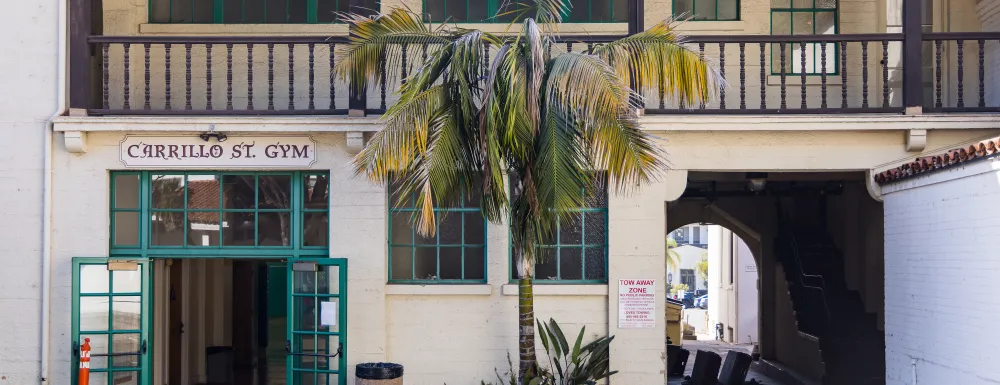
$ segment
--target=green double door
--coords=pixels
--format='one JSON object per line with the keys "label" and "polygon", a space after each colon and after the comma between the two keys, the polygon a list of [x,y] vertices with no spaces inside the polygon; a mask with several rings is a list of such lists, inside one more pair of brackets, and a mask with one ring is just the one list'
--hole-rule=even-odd
{"label": "green double door", "polygon": [[[151,316],[153,311],[151,263],[147,259],[113,260],[106,258],[73,258],[72,339],[72,384],[79,384],[80,347],[88,341],[91,351],[89,383],[93,385],[152,385],[152,333]],[[297,258],[287,260],[288,288],[288,322],[285,347],[286,353],[287,385],[346,385],[347,264],[345,259],[327,258]]]}

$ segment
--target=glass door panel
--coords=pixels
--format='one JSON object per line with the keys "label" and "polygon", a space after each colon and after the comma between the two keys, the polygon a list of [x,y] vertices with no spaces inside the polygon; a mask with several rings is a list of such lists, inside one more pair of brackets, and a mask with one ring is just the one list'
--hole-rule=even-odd
{"label": "glass door panel", "polygon": [[346,259],[322,258],[320,259],[293,259],[288,262],[289,302],[288,336],[285,349],[288,354],[288,382],[293,385],[345,385],[346,349]]}

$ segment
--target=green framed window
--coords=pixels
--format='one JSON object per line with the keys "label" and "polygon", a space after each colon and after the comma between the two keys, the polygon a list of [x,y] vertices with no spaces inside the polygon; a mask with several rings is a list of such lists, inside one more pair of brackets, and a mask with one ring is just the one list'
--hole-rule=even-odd
{"label": "green framed window", "polygon": [[[423,0],[423,11],[425,20],[429,22],[482,23],[507,23],[513,21],[515,17],[520,16],[530,15],[535,2],[531,0],[514,1],[500,0]],[[570,23],[627,23],[628,0],[570,0],[571,8],[569,12],[563,16],[563,21]]]}
{"label": "green framed window", "polygon": [[[834,35],[839,33],[839,0],[772,0],[771,11],[771,35]],[[802,43],[784,43],[784,73],[789,74],[838,74],[839,56],[838,43],[806,43],[803,47]],[[782,44],[774,43],[771,47],[771,74],[782,74]],[[825,63],[822,57],[825,45]]]}
{"label": "green framed window", "polygon": [[[536,254],[535,281],[539,283],[580,284],[596,284],[607,283],[608,243],[608,198],[606,177],[602,176],[595,179],[595,186],[580,192],[584,197],[584,207],[574,210],[567,217],[559,219],[553,239],[535,245]],[[512,281],[517,280],[516,262],[511,251],[510,272]],[[514,200],[516,192],[512,189],[511,195]]]}
{"label": "green framed window", "polygon": [[455,205],[434,207],[438,228],[434,237],[424,237],[417,232],[413,222],[414,215],[419,215],[419,209],[414,206],[415,197],[409,197],[399,206],[399,185],[395,183],[389,185],[389,283],[421,283],[486,283],[486,220],[482,214],[480,206],[481,197],[479,193],[464,194],[462,200]]}
{"label": "green framed window", "polygon": [[363,0],[361,5],[351,6],[356,0],[149,0],[149,19],[151,23],[238,24],[270,24],[333,23],[338,21],[337,12],[377,13],[380,4],[379,0]]}
{"label": "green framed window", "polygon": [[693,21],[736,21],[740,20],[740,16],[741,4],[740,0],[674,0],[672,12],[675,18],[684,17],[689,17]]}
{"label": "green framed window", "polygon": [[163,250],[170,254],[186,249],[195,255],[206,249],[277,249],[283,255],[311,255],[328,254],[329,239],[329,175],[325,172],[142,172],[113,172],[111,176],[111,252],[134,253],[138,250]]}

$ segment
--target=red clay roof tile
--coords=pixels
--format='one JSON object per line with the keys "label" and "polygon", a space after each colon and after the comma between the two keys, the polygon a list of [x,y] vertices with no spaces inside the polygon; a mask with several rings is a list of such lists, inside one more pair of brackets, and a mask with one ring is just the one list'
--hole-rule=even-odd
{"label": "red clay roof tile", "polygon": [[913,161],[892,169],[874,175],[875,182],[881,185],[895,182],[929,172],[960,164],[983,159],[1000,153],[1000,137],[998,137],[972,144],[967,147],[963,147],[950,150],[942,154],[917,158]]}

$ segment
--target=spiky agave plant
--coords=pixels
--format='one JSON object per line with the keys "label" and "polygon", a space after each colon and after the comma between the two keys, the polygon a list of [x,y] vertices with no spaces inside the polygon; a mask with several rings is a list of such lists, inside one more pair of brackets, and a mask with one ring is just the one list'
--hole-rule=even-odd
{"label": "spiky agave plant", "polygon": [[[659,23],[646,31],[602,45],[587,53],[558,51],[556,25],[569,10],[569,0],[538,0],[532,17],[524,17],[519,29],[503,36],[447,24],[435,25],[424,23],[420,15],[403,8],[372,16],[342,14],[351,31],[350,42],[340,48],[336,73],[359,88],[394,82],[387,74],[401,73],[403,47],[429,47],[426,60],[414,66],[398,90],[399,100],[383,114],[384,128],[373,136],[354,160],[355,171],[378,183],[398,182],[401,197],[416,195],[414,221],[418,232],[428,237],[437,231],[434,204],[452,204],[471,190],[482,193],[482,214],[492,223],[501,223],[508,215],[519,288],[519,366],[522,378],[537,373],[532,286],[538,241],[550,238],[560,217],[583,204],[584,192],[594,189],[598,169],[609,179],[609,186],[622,194],[652,180],[666,167],[663,153],[638,124],[639,94],[653,90],[690,102],[707,100],[719,83],[715,72],[698,54],[683,47],[670,22]],[[510,196],[503,182],[509,174]],[[495,48],[491,57],[487,46]]]}

